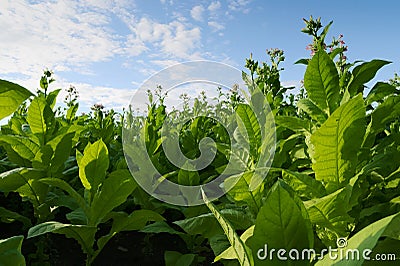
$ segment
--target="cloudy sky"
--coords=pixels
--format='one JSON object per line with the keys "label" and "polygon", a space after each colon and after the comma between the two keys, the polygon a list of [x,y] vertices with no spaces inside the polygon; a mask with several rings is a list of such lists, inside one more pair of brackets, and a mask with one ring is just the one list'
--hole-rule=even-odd
{"label": "cloudy sky", "polygon": [[79,90],[83,111],[95,103],[101,103],[110,108],[120,108],[127,105],[134,92],[149,76],[166,67],[181,62],[203,59],[226,63],[243,70],[246,57],[253,53],[253,57],[260,60],[266,60],[265,48],[281,48],[287,53],[282,80],[287,84],[297,84],[303,78],[304,66],[292,64],[299,59],[310,55],[304,48],[311,42],[309,37],[299,31],[304,25],[302,18],[321,16],[324,24],[334,20],[328,40],[342,33],[349,48],[349,60],[370,60],[376,58],[386,59],[394,62],[381,72],[377,79],[387,80],[400,70],[400,59],[398,30],[400,25],[398,1],[325,1],[323,6],[320,1],[220,0],[215,1],[141,0],[55,0],[51,1],[29,0],[1,0],[0,5],[0,78],[16,82],[33,90],[38,87],[38,81],[45,68],[53,70],[57,80],[55,87],[67,88],[71,84]]}

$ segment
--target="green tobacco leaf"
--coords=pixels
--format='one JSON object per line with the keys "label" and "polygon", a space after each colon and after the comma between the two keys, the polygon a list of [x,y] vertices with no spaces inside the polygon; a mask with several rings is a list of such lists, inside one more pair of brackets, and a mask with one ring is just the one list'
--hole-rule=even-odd
{"label": "green tobacco leaf", "polygon": [[101,190],[94,195],[93,200],[91,206],[91,214],[89,217],[89,225],[97,226],[101,222],[104,217],[116,207],[120,205],[125,202],[127,198],[133,191],[136,187],[136,183],[134,182],[132,177],[130,173],[127,169],[121,169],[110,173],[101,186]]}
{"label": "green tobacco leaf", "polygon": [[256,116],[250,106],[246,104],[239,104],[236,109],[237,122],[239,131],[240,131],[241,135],[247,137],[250,147],[251,154],[254,156],[257,156],[258,149],[261,142],[261,129]]}
{"label": "green tobacco leaf", "polygon": [[165,263],[166,266],[189,266],[193,263],[196,256],[195,254],[182,254],[176,251],[165,251],[164,255]]}
{"label": "green tobacco leaf", "polygon": [[292,171],[284,169],[282,172],[282,177],[285,181],[296,193],[299,197],[309,199],[315,198],[319,198],[326,194],[325,189],[321,182],[318,181],[306,174]]}
{"label": "green tobacco leaf", "polygon": [[45,137],[47,132],[51,130],[51,127],[54,122],[54,114],[47,102],[45,97],[42,95],[34,98],[29,106],[27,116],[27,120],[30,126],[32,132],[40,138],[41,144],[45,144],[46,139]]}
{"label": "green tobacco leaf", "polygon": [[211,211],[214,216],[222,228],[229,241],[235,252],[239,262],[241,266],[246,266],[255,265],[253,260],[251,251],[244,243],[236,233],[234,228],[231,224],[221,213],[208,199],[202,189],[202,194],[204,202]]}
{"label": "green tobacco leaf", "polygon": [[310,121],[301,119],[302,118],[287,116],[276,116],[275,118],[275,122],[280,126],[285,127],[295,132],[299,132],[307,134],[309,134],[311,130],[311,125]]}
{"label": "green tobacco leaf", "polygon": [[363,145],[363,147],[369,148],[373,146],[375,140],[375,136],[386,128],[386,125],[391,122],[400,117],[400,96],[390,96],[386,98],[384,102],[379,105],[371,114],[371,121],[368,125]]}
{"label": "green tobacco leaf", "polygon": [[62,89],[57,89],[53,91],[48,94],[46,99],[51,109],[53,109],[56,103],[56,99],[58,95],[61,90]]}
{"label": "green tobacco leaf", "polygon": [[372,61],[364,63],[355,67],[352,73],[352,78],[348,86],[347,90],[350,94],[351,97],[357,94],[358,93],[363,92],[363,88],[364,84],[368,82],[374,78],[378,70],[387,64],[390,64],[391,62],[383,60],[372,60]]}
{"label": "green tobacco leaf", "polygon": [[24,266],[26,265],[24,256],[21,252],[22,243],[24,238],[22,235],[20,236],[15,236],[5,239],[1,239],[0,242],[0,264],[3,266]]}
{"label": "green tobacco leaf", "polygon": [[309,61],[309,59],[303,59],[305,58],[297,60],[294,64],[301,64],[308,65]]}
{"label": "green tobacco leaf", "polygon": [[200,177],[197,171],[189,171],[182,169],[180,169],[178,173],[178,182],[180,185],[189,186],[200,185]]}
{"label": "green tobacco leaf", "polygon": [[396,93],[397,95],[398,91],[395,86],[392,85],[384,82],[377,82],[372,89],[371,89],[366,98],[366,105],[369,105],[374,102],[383,101],[385,97],[395,93]]}
{"label": "green tobacco leaf", "polygon": [[65,161],[69,158],[72,147],[72,140],[75,135],[75,133],[74,132],[70,132],[59,136],[53,139],[48,143],[52,148],[54,152],[54,153],[51,159],[51,164],[50,169],[51,173],[56,173],[63,170]]}
{"label": "green tobacco leaf", "polygon": [[8,209],[1,207],[0,208],[0,221],[6,223],[11,223],[17,221],[19,221],[23,223],[25,228],[31,226],[31,220],[26,217],[16,212],[8,210]]}
{"label": "green tobacco leaf", "polygon": [[327,53],[321,49],[313,56],[308,65],[305,73],[304,80],[304,85],[307,91],[309,98],[322,110],[326,113],[330,114],[334,112],[338,105],[339,99],[339,77],[334,63]]}
{"label": "green tobacco leaf", "polygon": [[364,102],[361,94],[339,107],[326,121],[320,128],[311,135],[309,147],[309,153],[313,163],[312,167],[315,172],[315,179],[323,182],[328,193],[335,191],[340,188],[345,186],[354,174],[357,161],[357,154],[361,145],[362,140],[365,133],[365,111]]}
{"label": "green tobacco leaf", "polygon": [[79,168],[79,176],[82,183],[84,187],[88,190],[96,190],[106,176],[106,172],[109,166],[108,149],[104,143],[101,139],[92,144],[89,144],[85,147],[83,157],[77,149],[77,160]]}
{"label": "green tobacco leaf", "polygon": [[121,212],[115,213],[110,214],[110,216],[113,220],[112,227],[110,231],[107,235],[103,236],[99,239],[97,243],[100,251],[110,239],[118,233],[123,231],[127,231],[140,230],[144,228],[148,222],[153,221],[158,222],[156,221],[161,221],[165,220],[161,215],[155,212],[150,210],[146,210],[142,209],[143,210],[138,210],[134,211],[129,215],[125,213]]}
{"label": "green tobacco leaf", "polygon": [[224,188],[229,191],[226,193],[235,201],[237,205],[247,205],[255,216],[258,212],[260,207],[263,194],[262,193],[264,189],[264,185],[263,183],[251,192],[250,187],[251,180],[255,174],[253,171],[251,172],[246,172],[238,176],[233,176],[229,177],[224,180]]}
{"label": "green tobacco leaf", "polygon": [[349,203],[349,199],[351,195],[351,190],[346,188],[335,191],[335,192],[321,198],[314,199],[304,202],[304,204],[308,212],[311,223],[328,229],[335,232],[340,237],[344,237],[348,236],[349,232],[349,225],[355,220],[346,213],[352,208]]}
{"label": "green tobacco leaf", "polygon": [[147,233],[157,233],[155,234],[162,233],[167,233],[175,235],[184,235],[185,233],[178,231],[173,228],[167,223],[163,221],[159,221],[151,224],[147,225],[142,229],[141,228],[140,232]]}
{"label": "green tobacco leaf", "polygon": [[[218,255],[214,260],[214,262],[218,261],[222,259],[226,259],[230,260],[237,259],[237,257],[235,251],[232,246],[229,246],[229,247]],[[240,237],[244,244],[245,243],[249,237],[250,238],[253,235],[255,226],[253,225],[244,232]]]}
{"label": "green tobacco leaf", "polygon": [[[315,264],[316,266],[329,265],[363,265],[365,258],[362,253],[368,249],[373,250],[377,243],[380,237],[383,236],[385,231],[392,226],[399,227],[399,214],[388,216],[371,224],[364,228],[346,241],[346,246],[340,249],[343,253],[338,254],[345,254],[344,256],[337,256],[336,259],[332,259],[329,254],[325,255],[323,259],[319,261]],[[359,256],[358,259],[350,259],[346,258],[346,254],[357,254],[358,252]],[[370,252],[365,255],[369,256]],[[371,256],[370,259],[374,259]]]}
{"label": "green tobacco leaf", "polygon": [[5,143],[9,144],[13,151],[21,157],[28,160],[32,161],[36,154],[39,150],[39,146],[34,142],[28,138],[23,137],[19,136],[7,135],[0,135],[0,144]]}
{"label": "green tobacco leaf", "polygon": [[27,99],[33,94],[29,91],[21,86],[11,82],[0,79],[0,120],[10,115]]}
{"label": "green tobacco leaf", "polygon": [[69,238],[72,238],[78,241],[81,246],[83,251],[87,254],[93,254],[93,246],[95,239],[95,235],[97,228],[92,226],[80,225],[64,224],[53,221],[49,222],[41,223],[29,229],[27,238],[30,238],[42,235],[47,233],[51,233],[62,234]]}
{"label": "green tobacco leaf", "polygon": [[29,183],[30,180],[36,180],[41,178],[45,176],[45,173],[41,171],[33,169],[27,168],[17,168],[0,174],[0,191],[5,192],[15,192],[21,187]]}
{"label": "green tobacco leaf", "polygon": [[[207,213],[201,215],[173,222],[182,228],[186,233],[193,235],[199,234],[207,238],[209,238],[215,235],[223,233],[217,221],[212,213]],[[250,218],[242,211],[237,210],[233,209],[225,209],[220,211],[226,220],[229,220],[230,222],[236,229],[243,230],[251,226],[252,222]]]}
{"label": "green tobacco leaf", "polygon": [[297,102],[297,107],[308,114],[313,120],[317,121],[321,124],[323,124],[326,120],[326,114],[317,106],[309,99],[305,98],[301,99]]}
{"label": "green tobacco leaf", "polygon": [[262,207],[257,217],[253,234],[246,242],[252,250],[255,263],[255,265],[309,265],[308,260],[300,260],[292,261],[286,253],[287,260],[280,260],[275,256],[271,258],[269,255],[271,249],[279,249],[292,250],[290,249],[302,250],[312,248],[314,238],[312,228],[305,209],[302,202],[298,199],[287,185],[282,181],[277,181],[271,190],[266,199],[265,203]]}
{"label": "green tobacco leaf", "polygon": [[90,215],[90,211],[88,206],[84,198],[77,192],[65,181],[61,179],[57,178],[44,178],[40,179],[40,182],[53,186],[57,187],[63,190],[68,193],[70,197],[74,199],[79,206],[86,214],[88,216]]}

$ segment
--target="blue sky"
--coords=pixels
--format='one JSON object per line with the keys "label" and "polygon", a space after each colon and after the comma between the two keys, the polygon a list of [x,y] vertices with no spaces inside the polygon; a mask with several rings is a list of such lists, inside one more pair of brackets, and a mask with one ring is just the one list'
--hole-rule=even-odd
{"label": "blue sky", "polygon": [[358,60],[385,59],[393,62],[380,72],[377,79],[387,80],[400,70],[400,59],[398,30],[400,26],[398,1],[300,1],[222,0],[214,1],[140,0],[132,1],[124,0],[14,1],[10,0],[0,2],[0,27],[2,31],[0,39],[0,78],[17,82],[33,90],[37,87],[42,70],[47,67],[55,72],[57,81],[54,86],[65,88],[73,84],[79,91],[82,103],[81,112],[96,103],[103,103],[106,107],[120,109],[127,105],[136,88],[152,74],[168,66],[181,62],[204,59],[227,63],[240,69],[244,69],[245,58],[252,53],[255,59],[266,60],[266,48],[279,48],[285,51],[286,59],[283,65],[282,80],[286,84],[298,84],[303,77],[305,66],[292,64],[299,59],[310,55],[305,48],[312,40],[299,30],[305,25],[301,18],[321,17],[324,25],[333,20],[328,40],[341,34],[349,49],[347,56],[351,61]]}

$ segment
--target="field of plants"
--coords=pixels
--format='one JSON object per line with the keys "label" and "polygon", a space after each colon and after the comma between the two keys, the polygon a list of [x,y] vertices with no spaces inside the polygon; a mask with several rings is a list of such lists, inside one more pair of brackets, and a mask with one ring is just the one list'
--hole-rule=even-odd
{"label": "field of plants", "polygon": [[[340,36],[329,43],[325,39],[331,23],[324,27],[318,19],[309,18],[302,32],[311,36],[312,42],[308,47],[312,56],[296,62],[305,65],[304,81],[299,93],[291,93],[293,88],[283,87],[280,81],[281,63],[284,59],[283,50],[267,50],[268,60],[264,63],[247,58],[243,75],[248,91],[243,93],[234,88],[227,92],[220,90],[216,105],[211,105],[205,94],[198,96],[193,103],[168,114],[164,101],[165,95],[161,88],[148,93],[149,101],[147,115],[136,115],[131,109],[118,113],[95,104],[88,114],[78,114],[79,96],[74,86],[67,89],[68,96],[63,100],[58,96],[60,89],[52,89],[52,72],[46,70],[40,80],[40,87],[35,94],[11,81],[0,80],[0,119],[11,116],[0,132],[0,265],[246,265],[377,265],[380,258],[383,265],[399,265],[400,254],[400,79],[396,74],[391,80],[367,86],[379,70],[391,62],[380,60],[349,62],[346,57],[347,47]],[[224,187],[231,189],[223,196],[210,202],[206,193],[199,195],[205,204],[194,206],[177,206],[157,200],[142,189],[132,176],[143,175],[141,151],[123,143],[127,139],[144,139],[148,157],[161,176],[153,176],[149,170],[148,179],[168,180],[185,186],[204,185],[224,173]],[[167,140],[160,131],[164,123],[173,127],[176,120],[202,113],[206,113],[191,120],[178,132],[180,149],[187,158],[195,159],[202,155],[199,146],[202,139],[211,138],[216,144],[216,155],[209,165],[197,171],[181,169],[169,162],[162,145]],[[255,104],[268,105],[275,122],[273,135],[270,123],[259,123]],[[221,123],[210,117],[216,113],[234,133],[233,139]],[[230,162],[241,166],[239,171],[224,171]],[[251,181],[261,176],[264,180],[257,188]],[[277,144],[271,155],[271,138]],[[133,153],[137,156],[124,156],[127,148]],[[269,167],[266,161],[272,154],[274,159]],[[127,127],[130,134],[122,134]],[[178,195],[184,199],[189,195]]]}

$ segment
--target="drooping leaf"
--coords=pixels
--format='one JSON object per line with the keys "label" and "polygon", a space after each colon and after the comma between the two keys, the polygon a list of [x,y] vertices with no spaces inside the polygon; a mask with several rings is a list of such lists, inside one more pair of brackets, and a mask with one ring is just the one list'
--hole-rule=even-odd
{"label": "drooping leaf", "polygon": [[[345,257],[347,256],[338,256],[334,259],[327,254],[324,258],[316,263],[317,266],[324,265],[349,265],[350,262],[352,266],[353,265],[362,265],[365,260],[363,254],[365,255],[364,251],[368,249],[372,250],[376,245],[379,239],[390,226],[400,226],[398,216],[397,214],[387,217],[386,217],[371,224],[364,228],[349,239],[343,243],[342,254],[348,254],[348,251],[352,253],[356,250],[359,255],[358,258],[350,260]],[[395,224],[391,223],[395,221]],[[367,254],[368,257],[371,254]],[[372,257],[369,259],[373,259]]]}
{"label": "drooping leaf", "polygon": [[293,260],[286,254],[287,260],[280,260],[275,256],[269,258],[269,250],[273,249],[277,250],[279,249],[292,250],[290,249],[302,250],[312,248],[314,239],[312,228],[305,209],[302,202],[298,199],[287,185],[282,181],[277,181],[271,190],[266,199],[265,203],[260,210],[257,217],[253,234],[246,242],[252,250],[255,261],[255,265],[308,265],[308,260]]}
{"label": "drooping leaf", "polygon": [[11,148],[17,154],[22,158],[32,161],[36,154],[39,150],[39,146],[29,138],[13,135],[0,135],[0,145],[3,143],[7,143]]}
{"label": "drooping leaf", "polygon": [[113,213],[109,216],[113,219],[112,227],[110,231],[107,235],[103,236],[99,239],[97,243],[100,251],[110,239],[118,233],[123,231],[127,231],[140,230],[144,228],[148,222],[153,221],[161,221],[165,220],[161,215],[153,211],[149,210],[141,209],[143,210],[138,210],[134,211],[129,215],[123,212]]}
{"label": "drooping leaf", "polygon": [[363,147],[369,148],[373,146],[375,140],[375,136],[386,128],[386,125],[391,122],[400,117],[400,95],[394,96],[394,95],[386,98],[384,102],[377,106],[377,107],[371,114],[371,120],[368,125],[364,140]]}
{"label": "drooping leaf", "polygon": [[322,49],[313,56],[308,65],[305,73],[304,80],[304,85],[307,91],[308,95],[312,102],[316,104],[319,108],[325,112],[325,113],[330,114],[334,112],[338,105],[339,99],[339,78],[336,67],[334,63],[327,53]]}
{"label": "drooping leaf", "polygon": [[229,197],[230,197],[239,205],[244,205],[248,206],[251,211],[256,215],[261,207],[261,202],[263,194],[262,193],[264,189],[264,184],[261,184],[256,190],[251,191],[250,186],[251,180],[256,173],[252,172],[246,172],[238,176],[233,176],[229,177],[224,180],[224,187],[230,190],[227,193]]}
{"label": "drooping leaf", "polygon": [[29,168],[16,168],[0,174],[0,191],[5,192],[14,192],[21,187],[29,183],[29,180],[34,180],[39,179],[45,176],[45,175],[46,174],[41,171]]}
{"label": "drooping leaf", "polygon": [[[186,233],[194,235],[199,234],[207,238],[211,237],[214,235],[223,233],[223,231],[212,213],[207,213],[201,215],[189,218],[183,220],[175,221],[174,223],[181,227]],[[233,209],[225,209],[220,211],[226,220],[229,220],[234,227],[239,230],[243,230],[247,228],[252,225],[252,221],[245,213],[245,212]]]}
{"label": "drooping leaf", "polygon": [[47,233],[51,233],[62,234],[69,238],[72,238],[78,241],[82,248],[85,253],[90,254],[93,252],[93,246],[95,239],[95,234],[98,228],[90,226],[82,225],[65,224],[53,221],[42,223],[29,229],[27,238],[30,238],[42,235]]}
{"label": "drooping leaf", "polygon": [[43,178],[39,180],[41,181],[40,182],[53,186],[57,187],[63,190],[69,194],[70,197],[74,199],[79,206],[88,216],[90,215],[90,211],[88,205],[83,197],[75,190],[65,181],[61,179],[57,178]]}
{"label": "drooping leaf", "polygon": [[365,111],[364,102],[361,94],[339,107],[326,121],[320,128],[311,135],[309,146],[309,153],[313,162],[312,167],[315,172],[315,179],[323,182],[328,193],[335,191],[340,188],[345,186],[354,174],[357,161],[357,153],[361,145],[362,140],[365,133]]}
{"label": "drooping leaf", "polygon": [[133,191],[135,189],[136,185],[130,173],[127,169],[120,169],[122,170],[117,170],[109,174],[109,175],[101,185],[101,190],[94,195],[91,207],[91,214],[89,218],[89,225],[97,226],[101,222],[104,217],[116,207],[122,204]]}
{"label": "drooping leaf", "polygon": [[297,103],[297,107],[308,114],[313,120],[317,121],[321,124],[323,124],[326,120],[326,114],[308,98],[302,98],[304,99],[300,99]]}
{"label": "drooping leaf", "polygon": [[366,105],[370,105],[371,103],[379,101],[383,101],[385,97],[395,93],[397,94],[399,92],[396,88],[396,87],[390,84],[383,82],[377,82],[372,89],[371,89],[366,98]]}
{"label": "drooping leaf", "polygon": [[0,221],[5,223],[9,223],[17,221],[19,221],[23,223],[25,228],[26,227],[31,226],[31,220],[26,217],[18,213],[7,209],[3,207],[0,207]]}
{"label": "drooping leaf", "polygon": [[319,226],[320,227],[327,228],[331,231],[335,232],[339,237],[347,237],[349,233],[351,226],[348,226],[355,220],[349,216],[348,212],[352,207],[349,203],[349,199],[351,195],[351,189],[345,188],[336,191],[326,196],[319,198],[314,199],[304,202],[304,204],[308,212],[311,223]]}
{"label": "drooping leaf", "polygon": [[0,120],[10,115],[27,99],[33,94],[30,91],[19,85],[5,80],[0,80]]}
{"label": "drooping leaf", "polygon": [[311,125],[310,121],[301,119],[301,118],[289,116],[276,116],[275,119],[276,124],[280,126],[285,127],[295,132],[299,132],[307,134],[309,134],[311,130]]}
{"label": "drooping leaf", "polygon": [[235,252],[239,262],[243,266],[249,266],[254,265],[254,263],[251,251],[249,249],[240,238],[235,231],[235,229],[228,220],[224,218],[220,211],[209,201],[203,190],[202,192],[203,199],[207,206],[211,211],[214,216],[222,228],[229,241]]}
{"label": "drooping leaf", "polygon": [[53,91],[49,92],[46,99],[51,109],[53,109],[56,103],[56,100],[58,95],[61,90],[62,89],[57,89]]}
{"label": "drooping leaf", "polygon": [[366,62],[355,67],[352,73],[352,78],[348,86],[347,90],[350,94],[351,97],[357,94],[358,93],[363,92],[363,88],[364,84],[373,79],[375,76],[378,70],[387,64],[390,64],[391,62],[383,60],[373,60],[369,62]]}
{"label": "drooping leaf", "polygon": [[8,266],[24,266],[26,265],[24,256],[23,255],[21,251],[22,243],[24,238],[21,234],[21,236],[15,236],[5,239],[1,239],[0,242],[0,261],[1,265]]}
{"label": "drooping leaf", "polygon": [[85,148],[83,156],[79,154],[79,151],[77,151],[77,160],[79,168],[79,176],[82,183],[84,187],[88,190],[92,189],[96,190],[99,185],[104,179],[106,175],[106,172],[109,166],[108,149],[104,143],[101,139],[92,144],[89,143]]}
{"label": "drooping leaf", "polygon": [[318,181],[306,174],[292,171],[284,169],[282,172],[282,177],[291,188],[296,192],[299,197],[304,198],[310,199],[315,198],[319,198],[326,194],[325,189],[321,182]]}

